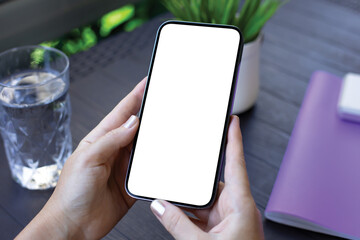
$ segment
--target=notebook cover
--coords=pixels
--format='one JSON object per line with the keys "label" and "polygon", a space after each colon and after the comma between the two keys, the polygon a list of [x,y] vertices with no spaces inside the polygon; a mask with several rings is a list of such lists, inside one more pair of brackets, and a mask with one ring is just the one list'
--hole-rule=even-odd
{"label": "notebook cover", "polygon": [[[301,107],[271,195],[265,213],[281,213],[339,233],[343,236],[354,238],[360,238],[360,124],[342,120],[337,113],[337,105],[342,79],[329,73],[318,71],[312,75],[310,82]],[[290,222],[285,224],[295,225]]]}

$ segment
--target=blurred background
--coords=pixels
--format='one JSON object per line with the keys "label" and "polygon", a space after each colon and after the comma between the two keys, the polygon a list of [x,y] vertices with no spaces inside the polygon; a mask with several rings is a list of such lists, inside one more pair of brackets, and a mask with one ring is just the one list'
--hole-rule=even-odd
{"label": "blurred background", "polygon": [[[0,0],[0,52],[13,47],[22,45],[37,44],[54,47],[59,49],[69,55],[85,50],[93,46],[103,39],[122,31],[132,31],[154,17],[167,11],[159,0],[64,0],[60,1],[54,0]],[[328,1],[356,11],[360,11],[360,5],[358,0],[326,0]]]}
{"label": "blurred background", "polygon": [[55,0],[0,0],[0,52],[13,47],[22,45],[37,44],[54,47],[59,49],[70,55],[88,49],[103,39],[111,35],[121,31],[131,31],[140,26],[152,18],[166,11],[160,1],[154,0],[142,0],[138,1],[132,0],[65,0],[61,1]]}

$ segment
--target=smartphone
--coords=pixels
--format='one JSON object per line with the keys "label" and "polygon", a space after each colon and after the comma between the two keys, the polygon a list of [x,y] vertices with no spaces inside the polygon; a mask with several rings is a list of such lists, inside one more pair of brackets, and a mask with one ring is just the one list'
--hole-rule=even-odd
{"label": "smartphone", "polygon": [[139,116],[140,122],[139,128],[134,140],[125,183],[125,188],[128,194],[135,198],[144,200],[163,199],[178,205],[193,208],[205,208],[210,206],[214,200],[221,171],[228,126],[236,84],[237,74],[242,52],[243,39],[239,29],[233,26],[175,21],[167,21],[160,26],[157,33],[141,108]]}

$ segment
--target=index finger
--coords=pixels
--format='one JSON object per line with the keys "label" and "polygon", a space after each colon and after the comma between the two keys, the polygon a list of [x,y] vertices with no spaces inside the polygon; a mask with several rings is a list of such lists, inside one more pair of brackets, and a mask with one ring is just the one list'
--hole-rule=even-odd
{"label": "index finger", "polygon": [[132,115],[136,115],[140,108],[147,78],[146,76],[123,100],[121,100],[119,104],[99,123],[84,139],[80,142],[79,147],[90,144],[94,142],[98,139],[103,136],[108,132],[119,127]]}
{"label": "index finger", "polygon": [[225,187],[234,187],[239,194],[246,195],[251,194],[244,156],[243,149],[242,137],[240,129],[240,122],[238,116],[231,116],[231,119],[228,132],[227,141],[226,153],[225,174],[224,179],[225,177]]}

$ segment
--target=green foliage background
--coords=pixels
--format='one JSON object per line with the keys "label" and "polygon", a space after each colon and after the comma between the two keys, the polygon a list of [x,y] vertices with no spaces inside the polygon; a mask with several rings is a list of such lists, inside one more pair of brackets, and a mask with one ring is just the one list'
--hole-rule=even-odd
{"label": "green foliage background", "polygon": [[129,4],[106,14],[96,21],[86,26],[73,29],[68,33],[57,39],[41,43],[40,45],[52,47],[59,49],[68,55],[74,54],[78,52],[86,50],[94,45],[103,39],[108,37],[113,34],[123,31],[131,31],[140,26],[152,18],[168,10],[157,0],[142,0],[135,4]]}
{"label": "green foliage background", "polygon": [[59,49],[69,55],[86,50],[105,38],[118,32],[125,31],[131,31],[140,26],[152,18],[164,12],[169,11],[179,20],[225,24],[238,26],[243,33],[245,39],[245,43],[254,40],[258,35],[264,25],[284,2],[281,0],[142,0],[135,4],[128,4],[118,9],[112,11],[106,14],[96,21],[86,26],[76,28],[63,36],[57,39],[41,43],[40,45],[52,47]]}
{"label": "green foliage background", "polygon": [[164,5],[177,19],[187,21],[201,22],[232,25],[239,27],[243,34],[244,35],[245,43],[252,41],[257,37],[265,23],[274,15],[277,9],[285,2],[281,0],[160,0]]}

